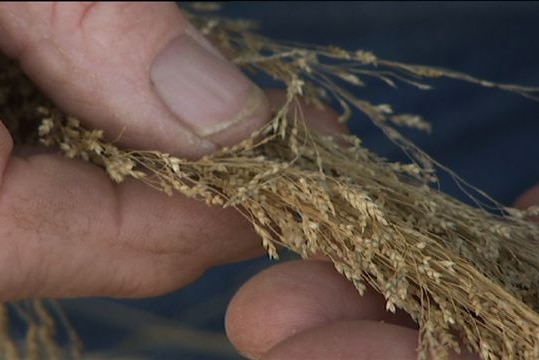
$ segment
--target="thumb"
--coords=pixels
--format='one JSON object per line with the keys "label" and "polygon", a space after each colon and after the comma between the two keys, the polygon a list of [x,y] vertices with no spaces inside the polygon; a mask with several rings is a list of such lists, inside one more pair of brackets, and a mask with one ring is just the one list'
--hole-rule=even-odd
{"label": "thumb", "polygon": [[228,61],[188,22],[174,3],[0,3],[0,47],[7,55],[18,59],[24,71],[63,109],[91,126],[104,129],[110,138],[115,138],[121,133],[121,143],[126,146],[154,148],[192,158],[211,152],[220,146],[236,143],[261,126],[269,117],[268,105],[262,92]]}

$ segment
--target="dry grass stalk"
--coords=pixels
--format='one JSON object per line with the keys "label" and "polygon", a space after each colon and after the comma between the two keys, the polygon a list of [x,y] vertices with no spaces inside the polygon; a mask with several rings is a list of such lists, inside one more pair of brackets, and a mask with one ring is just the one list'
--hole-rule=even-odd
{"label": "dry grass stalk", "polygon": [[[496,87],[536,99],[538,89],[492,83],[455,72],[387,61],[363,51],[350,52],[335,48],[310,47],[272,42],[249,32],[248,23],[221,20],[216,18],[193,17],[192,21],[207,35],[214,39],[235,62],[247,70],[262,71],[287,84],[287,103],[275,112],[273,120],[265,127],[240,144],[193,162],[155,151],[124,150],[105,140],[102,131],[82,129],[77,120],[62,113],[27,83],[12,65],[3,65],[0,77],[0,106],[2,117],[19,141],[34,141],[38,135],[44,145],[56,147],[66,156],[92,162],[105,168],[114,181],[121,182],[127,177],[134,177],[159,190],[169,193],[177,191],[213,206],[235,207],[252,222],[270,256],[277,258],[277,246],[284,246],[305,257],[320,253],[327,255],[342,274],[352,281],[361,294],[369,285],[385,296],[387,309],[394,312],[398,307],[410,314],[420,327],[420,358],[445,359],[449,350],[459,351],[461,344],[485,359],[539,359],[539,257],[537,253],[538,227],[525,220],[528,215],[539,214],[538,208],[522,211],[504,208],[495,203],[501,215],[465,205],[429,186],[436,181],[435,169],[441,166],[402,136],[396,129],[397,124],[428,130],[428,124],[415,115],[393,113],[388,105],[375,105],[356,97],[339,85],[339,81],[362,87],[364,77],[375,77],[391,85],[396,81],[403,81],[423,89],[428,89],[422,78],[450,77],[489,87]],[[308,130],[297,103],[300,96],[322,106],[322,101],[332,98],[339,103],[345,120],[354,108],[366,114],[393,141],[411,155],[410,164],[389,163],[365,149],[358,138],[351,136],[323,137]],[[3,355],[11,358],[5,310],[0,316]],[[29,133],[20,126],[27,123],[39,129],[37,134]],[[54,343],[50,336],[39,335],[45,343]],[[50,324],[40,321],[41,328]]]}

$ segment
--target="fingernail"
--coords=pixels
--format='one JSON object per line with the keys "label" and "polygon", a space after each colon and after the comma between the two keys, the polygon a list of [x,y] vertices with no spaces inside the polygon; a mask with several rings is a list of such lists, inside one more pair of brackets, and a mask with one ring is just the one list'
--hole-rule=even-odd
{"label": "fingernail", "polygon": [[157,56],[152,65],[150,75],[156,91],[158,95],[172,113],[199,136],[221,145],[230,145],[239,141],[247,135],[246,131],[254,130],[265,122],[265,116],[268,107],[263,93],[243,74],[206,41],[202,43],[187,32],[170,42]]}

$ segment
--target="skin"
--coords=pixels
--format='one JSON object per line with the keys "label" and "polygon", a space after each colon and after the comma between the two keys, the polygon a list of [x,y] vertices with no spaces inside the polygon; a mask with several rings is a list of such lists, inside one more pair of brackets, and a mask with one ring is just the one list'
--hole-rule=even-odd
{"label": "skin", "polygon": [[[0,302],[32,297],[69,297],[92,296],[141,297],[166,293],[192,282],[209,267],[252,257],[262,253],[257,239],[248,223],[234,211],[211,208],[178,195],[169,197],[131,179],[114,185],[104,171],[94,166],[35,149],[23,152],[14,147],[9,133],[0,122],[0,294]],[[63,109],[81,119],[85,125],[104,129],[112,137],[127,128],[119,143],[124,146],[161,150],[192,158],[203,155],[193,144],[198,140],[158,98],[148,78],[148,69],[157,53],[173,38],[191,28],[174,4],[92,3],[0,3],[0,51],[19,61],[25,72]],[[252,358],[277,359],[323,359],[327,358],[358,359],[414,358],[417,334],[413,324],[403,314],[388,318],[380,297],[370,293],[362,299],[325,261],[302,261],[278,265],[256,276],[241,289],[231,304],[227,316],[228,336],[240,351]],[[319,111],[303,106],[314,130],[326,133],[345,131],[331,110]],[[248,135],[250,127],[240,126],[219,134],[219,144],[229,145]],[[271,91],[267,93],[270,106],[276,106],[284,98],[282,93]],[[539,190],[532,190],[522,203],[539,203]]]}
{"label": "skin", "polygon": [[[0,125],[0,240],[3,251],[0,255],[0,300],[10,300],[34,296],[76,296],[99,295],[134,297],[157,295],[176,289],[194,280],[208,267],[225,262],[236,261],[258,254],[257,242],[249,225],[234,212],[208,207],[179,196],[168,197],[131,180],[115,186],[103,171],[93,166],[35,150],[28,156],[19,156],[5,128]],[[0,8],[0,47],[4,53],[17,59],[27,74],[64,109],[82,119],[86,125],[102,128],[115,135],[122,126],[129,129],[122,138],[122,145],[144,148],[155,148],[185,156],[196,156],[183,143],[161,134],[171,133],[187,139],[192,135],[182,128],[156,96],[148,77],[148,69],[153,57],[168,41],[186,28],[187,23],[174,4],[129,4],[1,3]],[[138,94],[133,100],[130,94]]]}

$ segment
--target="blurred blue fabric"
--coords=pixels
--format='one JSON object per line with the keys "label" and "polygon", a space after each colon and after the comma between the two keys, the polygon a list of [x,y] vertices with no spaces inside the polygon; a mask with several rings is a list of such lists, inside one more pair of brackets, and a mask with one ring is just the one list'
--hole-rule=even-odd
{"label": "blurred blue fabric", "polygon": [[[490,80],[528,85],[539,85],[539,4],[523,2],[438,2],[434,3],[410,2],[332,2],[257,2],[225,4],[224,15],[260,21],[262,33],[272,38],[327,45],[336,45],[349,49],[366,49],[380,57],[403,62],[427,64],[457,70]],[[539,181],[539,104],[516,95],[448,80],[440,80],[432,83],[437,89],[429,92],[419,91],[405,85],[396,90],[372,80],[367,88],[360,90],[359,95],[378,103],[390,103],[396,111],[421,114],[433,124],[433,132],[429,135],[413,132],[408,133],[418,145],[471,183],[505,204],[511,204],[518,195]],[[253,274],[270,264],[265,258],[211,269],[197,282],[170,295],[151,299],[118,302],[123,305],[136,308],[199,330],[223,332],[223,318],[227,303],[238,287]],[[94,307],[99,312],[100,303],[67,301],[68,313],[89,350],[102,350],[106,352],[128,338],[135,327],[145,324],[125,326],[109,324],[81,309]],[[359,115],[350,122],[351,130],[363,139],[366,146],[379,154],[392,160],[406,160],[404,154],[385,140],[382,134]],[[204,355],[162,346],[158,349],[150,347],[137,353],[149,359],[226,359],[234,357]],[[462,199],[467,199],[447,177],[442,177],[442,190]]]}

